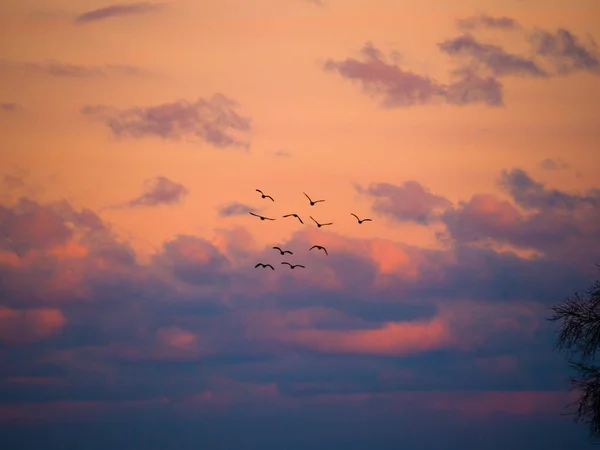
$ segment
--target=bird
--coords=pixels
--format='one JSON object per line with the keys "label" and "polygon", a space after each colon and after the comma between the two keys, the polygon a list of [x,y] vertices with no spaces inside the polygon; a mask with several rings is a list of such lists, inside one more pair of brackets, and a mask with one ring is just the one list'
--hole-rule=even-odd
{"label": "bird", "polygon": [[362,224],[363,222],[372,221],[372,219],[366,218],[361,220],[358,216],[353,213],[350,214],[352,215],[358,220],[358,224]]}
{"label": "bird", "polygon": [[314,248],[318,248],[316,249],[323,250],[327,256],[328,254],[328,253],[325,247],[319,245],[315,245],[309,249],[309,251],[313,249]]}
{"label": "bird", "polygon": [[293,217],[297,218],[300,222],[300,223],[304,224],[304,223],[298,215],[294,213],[290,214],[289,214],[282,216],[284,218],[293,216]]}
{"label": "bird", "polygon": [[250,212],[248,213],[254,216],[258,217],[262,220],[276,220],[276,219],[265,217],[264,217],[260,215],[258,215],[252,212]]}
{"label": "bird", "polygon": [[274,268],[271,264],[267,264],[259,263],[255,265],[255,268],[261,267],[262,266],[264,268],[270,267],[273,271],[274,269]]}
{"label": "bird", "polygon": [[324,200],[319,200],[313,201],[307,194],[303,192],[303,194],[307,197],[309,201],[311,206],[313,206],[317,203],[326,201]]}
{"label": "bird", "polygon": [[291,269],[294,269],[296,267],[300,267],[305,268],[305,266],[299,264],[295,265],[293,265],[288,262],[283,262],[280,264],[285,264],[289,265]]}
{"label": "bird", "polygon": [[291,251],[285,250],[285,251],[283,250],[279,247],[276,246],[271,248],[278,250],[282,256],[283,255],[287,253],[292,254],[294,253]]}
{"label": "bird", "polygon": [[314,218],[311,217],[313,216],[309,216],[317,225],[319,228],[326,225],[331,225],[334,223],[325,223],[321,224],[317,222]]}
{"label": "bird", "polygon": [[272,200],[273,201],[275,200],[269,195],[264,194],[260,189],[256,189],[256,191],[260,193],[263,199],[268,198]]}

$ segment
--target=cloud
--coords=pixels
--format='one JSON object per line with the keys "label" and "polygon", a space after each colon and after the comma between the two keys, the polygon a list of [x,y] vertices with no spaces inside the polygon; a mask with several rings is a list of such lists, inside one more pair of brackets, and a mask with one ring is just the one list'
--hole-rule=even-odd
{"label": "cloud", "polygon": [[81,109],[82,114],[103,120],[116,137],[128,137],[132,138],[155,137],[174,140],[190,137],[198,139],[219,148],[235,146],[248,148],[249,143],[234,134],[250,132],[251,126],[251,119],[240,115],[236,110],[238,104],[233,100],[221,94],[215,94],[208,100],[200,98],[195,101],[180,100],[163,104],[120,110],[103,105],[89,105]]}
{"label": "cloud", "polygon": [[164,7],[164,3],[137,2],[135,3],[127,3],[115,4],[105,7],[88,11],[77,16],[74,20],[76,24],[84,24],[112,18],[116,17],[142,14],[156,11]]}
{"label": "cloud", "polygon": [[230,217],[234,216],[247,215],[249,211],[253,210],[251,206],[237,202],[233,202],[222,206],[218,208],[218,212],[219,216],[224,217]]}
{"label": "cloud", "polygon": [[549,75],[532,60],[506,51],[501,47],[495,45],[482,43],[477,40],[473,35],[466,33],[455,38],[444,41],[438,44],[438,48],[443,52],[451,56],[466,56],[470,58],[472,63],[483,66],[495,76],[520,75],[538,77],[545,77]]}
{"label": "cloud", "polygon": [[0,68],[4,71],[9,71],[16,70],[45,75],[58,78],[77,78],[81,79],[96,78],[102,78],[110,76],[145,76],[150,73],[142,68],[135,66],[123,64],[87,65],[81,65],[61,62],[54,60],[47,60],[40,62],[22,62],[3,60],[0,63]]}
{"label": "cloud", "polygon": [[570,165],[560,158],[554,159],[548,158],[546,158],[541,161],[540,162],[540,167],[543,169],[551,171],[565,169],[569,167],[569,166]]}
{"label": "cloud", "polygon": [[[399,186],[375,184],[361,190],[384,204],[401,219],[431,223],[441,217],[454,244],[437,250],[383,239],[350,238],[331,230],[303,229],[278,244],[294,251],[294,262],[305,263],[305,271],[253,269],[258,260],[281,261],[270,245],[259,245],[245,227],[216,230],[213,236],[174,235],[145,262],[95,212],[63,202],[44,203],[26,197],[0,208],[0,426],[14,419],[26,420],[79,418],[82,426],[99,417],[119,418],[132,415],[165,425],[165,416],[184,424],[189,419],[222,417],[247,423],[247,408],[252,405],[252,414],[308,417],[364,418],[364,411],[378,411],[396,427],[416,414],[446,420],[506,420],[513,415],[529,421],[558,412],[567,403],[561,376],[567,376],[561,356],[553,354],[550,343],[553,330],[544,319],[549,305],[570,292],[587,286],[591,275],[582,268],[598,250],[598,226],[589,200],[595,193],[563,193],[573,199],[554,201],[553,189],[514,169],[500,175],[510,200],[480,193],[456,205],[413,180]],[[522,256],[516,251],[478,245],[478,237],[539,246],[540,256]],[[327,246],[329,256],[307,250],[316,243]]]}
{"label": "cloud", "polygon": [[4,103],[0,103],[0,110],[4,111],[5,112],[14,112],[18,110],[20,106],[15,103],[11,102],[2,102]]}
{"label": "cloud", "polygon": [[587,45],[582,44],[577,37],[566,29],[561,28],[553,32],[537,29],[530,34],[530,39],[534,53],[546,59],[553,65],[555,72],[559,75],[567,75],[577,71],[587,71],[600,76],[600,55],[597,49],[596,43],[592,41]]}
{"label": "cloud", "polygon": [[56,309],[38,309],[20,310],[8,308],[0,306],[0,340],[10,343],[19,343],[36,341],[50,336],[62,328],[66,322],[66,318],[60,310]]}
{"label": "cloud", "polygon": [[483,103],[492,106],[502,106],[502,85],[492,77],[481,77],[472,72],[464,71],[450,84],[443,84],[430,77],[401,69],[396,63],[388,63],[379,50],[368,41],[360,52],[361,58],[347,58],[343,60],[327,59],[323,66],[325,71],[337,73],[344,78],[354,81],[360,82],[365,92],[380,100],[382,106],[386,108],[394,108],[443,102],[456,105],[462,105],[470,103]]}
{"label": "cloud", "polygon": [[457,20],[457,26],[464,31],[473,30],[480,28],[486,28],[507,30],[520,28],[520,26],[517,21],[511,18],[503,16],[501,17],[496,17],[485,14],[480,14],[463,18]]}
{"label": "cloud", "polygon": [[441,212],[451,206],[451,202],[444,197],[430,193],[429,190],[416,181],[410,180],[399,186],[386,183],[381,183],[371,184],[367,189],[359,188],[359,192],[376,198],[375,202],[372,208],[375,212],[387,215],[399,221],[410,221],[425,225],[432,221],[438,220]]}
{"label": "cloud", "polygon": [[183,198],[189,194],[189,190],[183,185],[170,180],[163,176],[159,176],[152,179],[146,180],[143,194],[126,203],[126,206],[130,207],[147,206],[170,205],[176,204],[181,202]]}

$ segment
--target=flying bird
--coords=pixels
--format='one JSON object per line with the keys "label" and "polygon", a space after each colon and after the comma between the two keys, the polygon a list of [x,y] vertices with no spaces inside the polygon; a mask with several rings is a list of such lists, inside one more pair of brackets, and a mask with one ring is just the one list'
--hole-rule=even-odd
{"label": "flying bird", "polygon": [[287,253],[292,254],[294,254],[290,251],[286,250],[285,251],[283,250],[279,247],[276,246],[271,248],[278,250],[282,256],[283,255]]}
{"label": "flying bird", "polygon": [[313,206],[317,203],[326,201],[324,200],[319,200],[313,201],[307,194],[303,192],[303,194],[307,197],[309,201],[311,206]]}
{"label": "flying bird", "polygon": [[259,263],[255,265],[255,268],[261,267],[266,268],[268,267],[272,269],[273,271],[274,269],[274,268],[271,264],[267,264]]}
{"label": "flying bird", "polygon": [[361,220],[358,216],[353,213],[350,214],[352,215],[358,220],[358,224],[362,224],[363,222],[372,221],[372,219],[366,218]]}
{"label": "flying bird", "polygon": [[300,222],[300,223],[304,224],[304,223],[298,215],[294,213],[290,214],[288,214],[283,216],[283,218],[289,217],[293,217],[297,218]]}
{"label": "flying bird", "polygon": [[260,193],[263,199],[268,198],[272,200],[273,201],[275,200],[269,195],[264,194],[260,189],[256,189],[256,191]]}
{"label": "flying bird", "polygon": [[258,217],[262,220],[276,220],[276,219],[265,217],[264,217],[260,215],[258,215],[252,212],[250,212],[248,213],[254,216]]}
{"label": "flying bird", "polygon": [[327,256],[328,254],[328,253],[325,247],[319,245],[315,245],[309,249],[309,251],[313,249],[314,248],[318,248],[316,249],[323,250]]}
{"label": "flying bird", "polygon": [[295,269],[293,268],[298,267],[305,268],[305,266],[299,264],[295,265],[293,265],[288,262],[281,262],[281,264],[285,264],[289,265],[291,269]]}
{"label": "flying bird", "polygon": [[332,225],[332,223],[325,223],[321,224],[317,222],[314,218],[311,217],[313,216],[309,216],[317,225],[319,228],[323,226],[330,225]]}

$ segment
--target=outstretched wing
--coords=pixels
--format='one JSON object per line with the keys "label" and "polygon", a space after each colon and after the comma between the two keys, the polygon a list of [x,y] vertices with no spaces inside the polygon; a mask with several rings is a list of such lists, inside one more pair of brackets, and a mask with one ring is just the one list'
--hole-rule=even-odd
{"label": "outstretched wing", "polygon": [[266,263],[265,268],[268,267],[270,267],[273,271],[274,269],[274,268],[271,264],[267,264]]}
{"label": "outstretched wing", "polygon": [[284,218],[292,216],[294,216],[294,214],[289,214],[281,216]]}
{"label": "outstretched wing", "polygon": [[303,191],[303,194],[307,197],[310,202],[312,202],[312,201],[309,196],[305,193]]}
{"label": "outstretched wing", "polygon": [[289,267],[293,266],[288,262],[281,262],[281,264],[285,264],[291,266]]}
{"label": "outstretched wing", "polygon": [[250,212],[248,213],[256,217],[261,217],[261,216],[256,214],[252,212]]}
{"label": "outstretched wing", "polygon": [[274,200],[271,196],[267,195],[266,195],[265,198],[268,198],[272,200],[273,202]]}
{"label": "outstretched wing", "polygon": [[304,223],[301,218],[297,215],[294,217],[299,218],[297,219],[301,222],[300,223],[304,224]]}
{"label": "outstretched wing", "polygon": [[322,249],[326,254],[327,256],[328,254],[327,249],[326,248],[321,246],[320,249]]}
{"label": "outstretched wing", "polygon": [[314,203],[324,202],[326,200],[316,200],[318,201],[314,201]]}
{"label": "outstretched wing", "polygon": [[334,223],[324,223],[320,225],[324,226],[327,225],[331,225]]}
{"label": "outstretched wing", "polygon": [[309,251],[315,248],[319,248],[317,247],[319,246],[315,245],[309,249]]}
{"label": "outstretched wing", "polygon": [[280,252],[282,251],[281,248],[280,248],[276,246],[271,248],[281,251]]}
{"label": "outstretched wing", "polygon": [[256,191],[260,193],[262,196],[263,194],[263,193],[260,189],[256,189]]}
{"label": "outstretched wing", "polygon": [[261,263],[259,263],[255,265],[255,268],[259,268],[257,267],[262,266],[264,267],[265,266]]}
{"label": "outstretched wing", "polygon": [[311,217],[313,216],[308,216],[315,222],[318,226],[318,222],[313,218]]}
{"label": "outstretched wing", "polygon": [[266,220],[272,220],[272,221],[277,219],[265,217]]}
{"label": "outstretched wing", "polygon": [[293,252],[291,251],[285,251],[282,253],[286,254],[284,253],[288,253],[292,255],[293,255]]}
{"label": "outstretched wing", "polygon": [[368,221],[372,221],[372,219],[366,218],[368,219],[363,219],[363,222]]}
{"label": "outstretched wing", "polygon": [[356,214],[352,213],[350,214],[356,218],[356,219],[360,221],[360,219]]}
{"label": "outstretched wing", "polygon": [[298,267],[305,268],[305,266],[303,265],[297,264],[299,265],[295,265],[294,267]]}

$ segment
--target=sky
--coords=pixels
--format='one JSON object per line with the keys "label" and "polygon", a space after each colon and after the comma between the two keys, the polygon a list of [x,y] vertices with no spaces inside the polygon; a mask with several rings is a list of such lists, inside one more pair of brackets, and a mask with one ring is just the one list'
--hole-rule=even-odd
{"label": "sky", "polygon": [[570,391],[567,358],[554,349],[557,325],[549,322],[550,307],[573,293],[585,291],[598,276],[600,248],[600,126],[600,3],[594,0],[423,0],[415,3],[392,0],[232,0],[108,3],[103,0],[6,0],[0,6],[0,430],[14,449],[306,449],[538,450],[590,448],[586,428],[565,415],[578,393]]}

